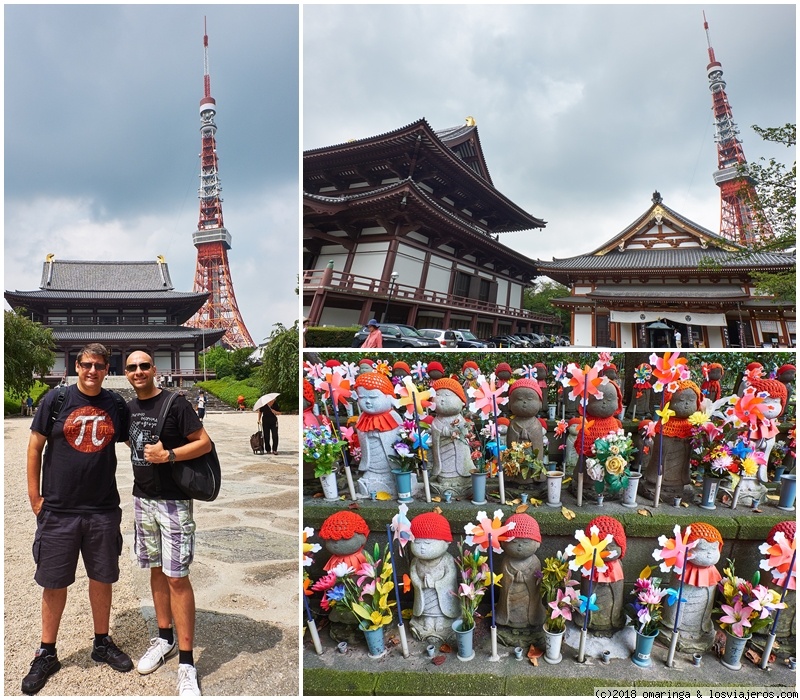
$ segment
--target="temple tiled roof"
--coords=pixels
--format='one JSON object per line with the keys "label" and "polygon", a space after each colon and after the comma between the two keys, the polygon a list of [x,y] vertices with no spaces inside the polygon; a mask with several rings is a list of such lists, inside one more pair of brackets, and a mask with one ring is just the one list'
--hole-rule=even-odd
{"label": "temple tiled roof", "polygon": [[90,261],[53,259],[53,261],[44,261],[40,289],[57,290],[89,290],[120,292],[170,291],[174,289],[170,278],[167,264],[154,261]]}
{"label": "temple tiled roof", "polygon": [[[93,301],[120,300],[131,300],[131,291],[98,291],[56,290],[41,289],[37,290],[6,292],[6,297],[23,298],[28,298],[32,300],[80,300],[84,299]],[[137,291],[134,299],[146,301],[192,301],[197,300],[204,301],[209,295],[205,292],[182,292],[166,291],[162,292],[146,291]]]}
{"label": "temple tiled roof", "polygon": [[51,326],[54,339],[58,341],[81,341],[88,338],[98,342],[109,343],[124,341],[138,341],[150,343],[162,343],[180,341],[196,341],[204,336],[206,346],[211,346],[224,335],[225,330],[206,330],[205,334],[199,329],[165,325],[166,326],[151,325],[145,326],[82,325],[78,326]]}
{"label": "temple tiled roof", "polygon": [[672,284],[668,285],[648,284],[645,291],[641,285],[598,285],[593,291],[585,296],[592,299],[641,299],[645,293],[648,299],[692,299],[743,300],[749,297],[740,286],[730,285]]}

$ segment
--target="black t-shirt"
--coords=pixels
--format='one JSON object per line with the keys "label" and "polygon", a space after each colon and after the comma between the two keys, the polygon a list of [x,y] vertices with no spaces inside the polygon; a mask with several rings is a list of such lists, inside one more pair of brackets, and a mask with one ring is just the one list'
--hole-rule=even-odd
{"label": "black t-shirt", "polygon": [[162,405],[171,392],[163,391],[151,398],[143,400],[136,398],[127,403],[131,413],[129,434],[134,478],[133,495],[138,497],[171,500],[186,500],[186,496],[173,481],[170,463],[152,464],[144,459],[144,445],[156,443],[160,439],[165,449],[174,449],[188,443],[187,437],[204,427],[191,405],[184,397],[179,395],[175,397],[167,415],[161,435],[156,437],[155,433]]}
{"label": "black t-shirt", "polygon": [[[117,463],[115,443],[125,441],[128,435],[129,413],[123,402],[115,400],[111,392],[102,388],[98,396],[84,395],[75,384],[66,388],[65,399],[48,439],[43,458],[41,492],[44,499],[43,508],[52,511],[70,513],[88,513],[109,511],[119,507],[120,499],[115,477]],[[52,408],[60,391],[52,389],[42,400],[32,422],[31,429],[45,436]]]}
{"label": "black t-shirt", "polygon": [[267,427],[273,427],[277,426],[277,417],[272,409],[279,410],[273,401],[272,407],[265,405],[260,408],[259,411],[261,415],[262,426]]}

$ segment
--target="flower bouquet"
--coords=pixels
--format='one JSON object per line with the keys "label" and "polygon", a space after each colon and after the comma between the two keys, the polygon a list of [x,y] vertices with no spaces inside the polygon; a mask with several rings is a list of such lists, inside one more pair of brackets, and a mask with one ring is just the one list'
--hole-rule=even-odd
{"label": "flower bouquet", "polygon": [[532,448],[532,442],[527,441],[520,443],[514,442],[505,450],[501,454],[504,474],[509,477],[520,477],[524,479],[542,479],[546,476],[547,468],[542,459],[539,458],[539,450]]}
{"label": "flower bouquet", "polygon": [[718,592],[724,601],[714,612],[720,614],[718,621],[720,628],[739,638],[747,638],[767,627],[771,621],[771,613],[775,610],[785,608],[787,603],[780,602],[780,593],[758,583],[761,573],[756,571],[751,581],[747,581],[735,575],[734,561],[728,560],[728,567],[723,570],[725,576],[717,585]]}
{"label": "flower bouquet", "polygon": [[609,493],[615,494],[627,487],[630,474],[630,466],[631,458],[636,451],[630,433],[626,433],[623,429],[618,429],[595,441],[592,447],[592,451],[595,457],[591,457],[586,460],[586,472],[594,482],[595,493],[601,494],[607,489]]}
{"label": "flower bouquet", "polygon": [[322,477],[332,473],[342,448],[348,442],[335,436],[330,426],[321,425],[319,426],[309,426],[303,429],[303,460],[314,465],[314,477]]}
{"label": "flower bouquet", "polygon": [[541,576],[540,592],[548,614],[545,619],[544,628],[548,632],[557,634],[566,631],[566,620],[572,620],[572,612],[578,608],[579,596],[577,588],[578,581],[571,579],[568,561],[559,551],[556,556],[545,558]]}
{"label": "flower bouquet", "polygon": [[667,598],[667,604],[672,605],[677,597],[677,592],[673,589],[662,589],[660,577],[651,577],[652,570],[647,566],[641,573],[634,585],[632,592],[633,600],[625,606],[625,611],[629,621],[638,633],[644,636],[653,636],[659,631],[659,627],[663,614],[664,598]]}
{"label": "flower bouquet", "polygon": [[458,555],[455,559],[461,581],[459,584],[458,593],[461,609],[462,631],[467,631],[475,627],[476,611],[492,581],[496,584],[503,575],[491,575],[487,556],[481,554],[476,550],[471,550],[463,540],[459,544]]}
{"label": "flower bouquet", "polygon": [[388,543],[383,549],[376,543],[371,553],[365,549],[364,553],[366,561],[360,565],[353,575],[343,578],[344,587],[343,602],[356,616],[362,629],[369,631],[376,630],[392,622],[392,613],[391,608],[395,603],[388,595],[393,591],[392,568]]}

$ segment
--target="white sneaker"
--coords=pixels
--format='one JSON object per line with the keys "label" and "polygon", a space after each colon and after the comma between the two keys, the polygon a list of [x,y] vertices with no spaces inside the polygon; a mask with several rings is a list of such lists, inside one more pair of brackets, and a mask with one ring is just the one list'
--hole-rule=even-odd
{"label": "white sneaker", "polygon": [[179,664],[178,671],[178,695],[202,696],[198,683],[196,670],[195,666],[188,664]]}
{"label": "white sneaker", "polygon": [[150,646],[140,659],[137,666],[138,673],[143,675],[151,673],[165,663],[167,659],[177,654],[178,648],[176,640],[171,644],[158,636],[150,640]]}

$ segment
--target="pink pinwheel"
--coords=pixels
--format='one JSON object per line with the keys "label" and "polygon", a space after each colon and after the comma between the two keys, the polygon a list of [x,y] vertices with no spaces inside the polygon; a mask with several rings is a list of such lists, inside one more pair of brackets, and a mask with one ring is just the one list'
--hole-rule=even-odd
{"label": "pink pinwheel", "polygon": [[479,511],[476,517],[478,521],[477,525],[470,523],[464,526],[465,533],[469,536],[465,539],[467,545],[474,546],[481,551],[488,551],[488,535],[492,534],[492,550],[499,555],[503,552],[500,542],[514,539],[513,534],[509,534],[515,527],[517,523],[511,522],[501,526],[503,511],[498,509],[494,513],[491,521],[485,511]]}
{"label": "pink pinwheel", "polygon": [[334,371],[349,379],[353,382],[358,373],[358,367],[355,363],[351,362],[342,362],[339,366],[334,367]]}
{"label": "pink pinwheel", "polygon": [[487,383],[485,375],[480,375],[477,379],[478,387],[469,387],[467,391],[469,397],[475,399],[470,403],[469,410],[474,413],[481,412],[484,417],[494,413],[493,396],[494,402],[497,406],[505,405],[508,401],[508,397],[503,395],[508,390],[508,385],[504,384],[497,387],[493,375]]}
{"label": "pink pinwheel", "polygon": [[750,369],[746,369],[744,372],[744,378],[749,382],[751,382],[762,378],[764,374],[764,369],[762,365],[757,365]]}
{"label": "pink pinwheel", "polygon": [[662,549],[653,550],[653,556],[656,561],[661,561],[660,567],[661,571],[667,573],[672,570],[678,575],[682,574],[685,563],[688,560],[687,553],[697,545],[698,540],[688,543],[686,541],[691,532],[691,526],[687,527],[684,535],[682,537],[680,525],[676,524],[673,531],[675,536],[669,539],[663,535],[658,538],[658,542]]}
{"label": "pink pinwheel", "polygon": [[533,366],[528,364],[524,364],[521,368],[522,372],[522,376],[530,379],[532,378],[536,378],[536,372]]}
{"label": "pink pinwheel", "polygon": [[789,571],[793,555],[796,549],[796,537],[791,541],[787,540],[785,533],[778,531],[773,536],[774,544],[766,542],[759,546],[759,551],[768,557],[760,561],[760,568],[771,573],[775,586],[782,587],[786,582],[787,572],[790,576],[787,590],[796,590],[796,570]]}
{"label": "pink pinwheel", "polygon": [[406,544],[414,540],[415,538],[411,530],[411,524],[407,516],[408,506],[405,504],[400,504],[398,510],[400,511],[392,518],[391,525],[391,529],[393,533],[393,540],[399,545],[399,552],[402,557],[404,549]]}
{"label": "pink pinwheel", "polygon": [[417,361],[411,368],[411,375],[417,379],[417,381],[424,381],[428,377],[427,370],[427,364],[420,361]]}
{"label": "pink pinwheel", "polygon": [[599,376],[599,370],[603,367],[597,363],[591,368],[587,365],[582,369],[574,363],[570,363],[567,368],[570,377],[569,381],[564,383],[564,386],[571,386],[572,388],[569,394],[570,400],[583,399],[584,393],[599,399],[603,399],[603,393],[599,390],[599,386],[608,382],[608,378]]}
{"label": "pink pinwheel", "polygon": [[413,416],[415,406],[417,414],[421,416],[425,413],[425,409],[433,403],[431,399],[436,395],[434,389],[427,389],[420,391],[410,376],[407,375],[402,378],[402,384],[395,387],[395,393],[399,396],[398,405],[406,407],[406,416],[409,417]]}
{"label": "pink pinwheel", "polygon": [[689,379],[690,375],[686,358],[681,358],[679,352],[671,353],[666,351],[662,358],[655,353],[650,356],[650,362],[652,366],[652,375],[658,380],[653,386],[654,391],[661,392],[666,385],[681,380]]}
{"label": "pink pinwheel", "polygon": [[739,427],[748,426],[753,429],[757,428],[759,422],[766,419],[762,411],[765,401],[765,397],[764,393],[756,394],[754,387],[749,387],[744,391],[742,396],[731,396],[730,401],[731,407],[726,410],[727,422],[733,422],[735,427]]}
{"label": "pink pinwheel", "polygon": [[557,383],[563,383],[563,381],[567,379],[567,375],[566,370],[563,363],[559,363],[559,364],[555,366],[553,373],[554,378]]}
{"label": "pink pinwheel", "polygon": [[346,379],[340,374],[329,370],[323,377],[315,381],[315,387],[322,395],[323,400],[331,400],[334,407],[338,402],[346,406],[352,394],[350,386],[350,381]]}
{"label": "pink pinwheel", "polygon": [[739,637],[745,637],[745,632],[744,627],[751,627],[750,616],[754,611],[748,606],[742,606],[741,600],[735,600],[733,606],[723,604],[719,607],[727,614],[719,618],[720,623],[730,624],[732,633]]}
{"label": "pink pinwheel", "polygon": [[613,358],[613,354],[609,352],[605,351],[598,354],[598,358],[599,362],[603,364],[604,366],[610,364]]}
{"label": "pink pinwheel", "polygon": [[304,371],[310,379],[318,379],[322,377],[326,369],[325,365],[321,363],[317,363],[315,364],[305,360],[304,365]]}

